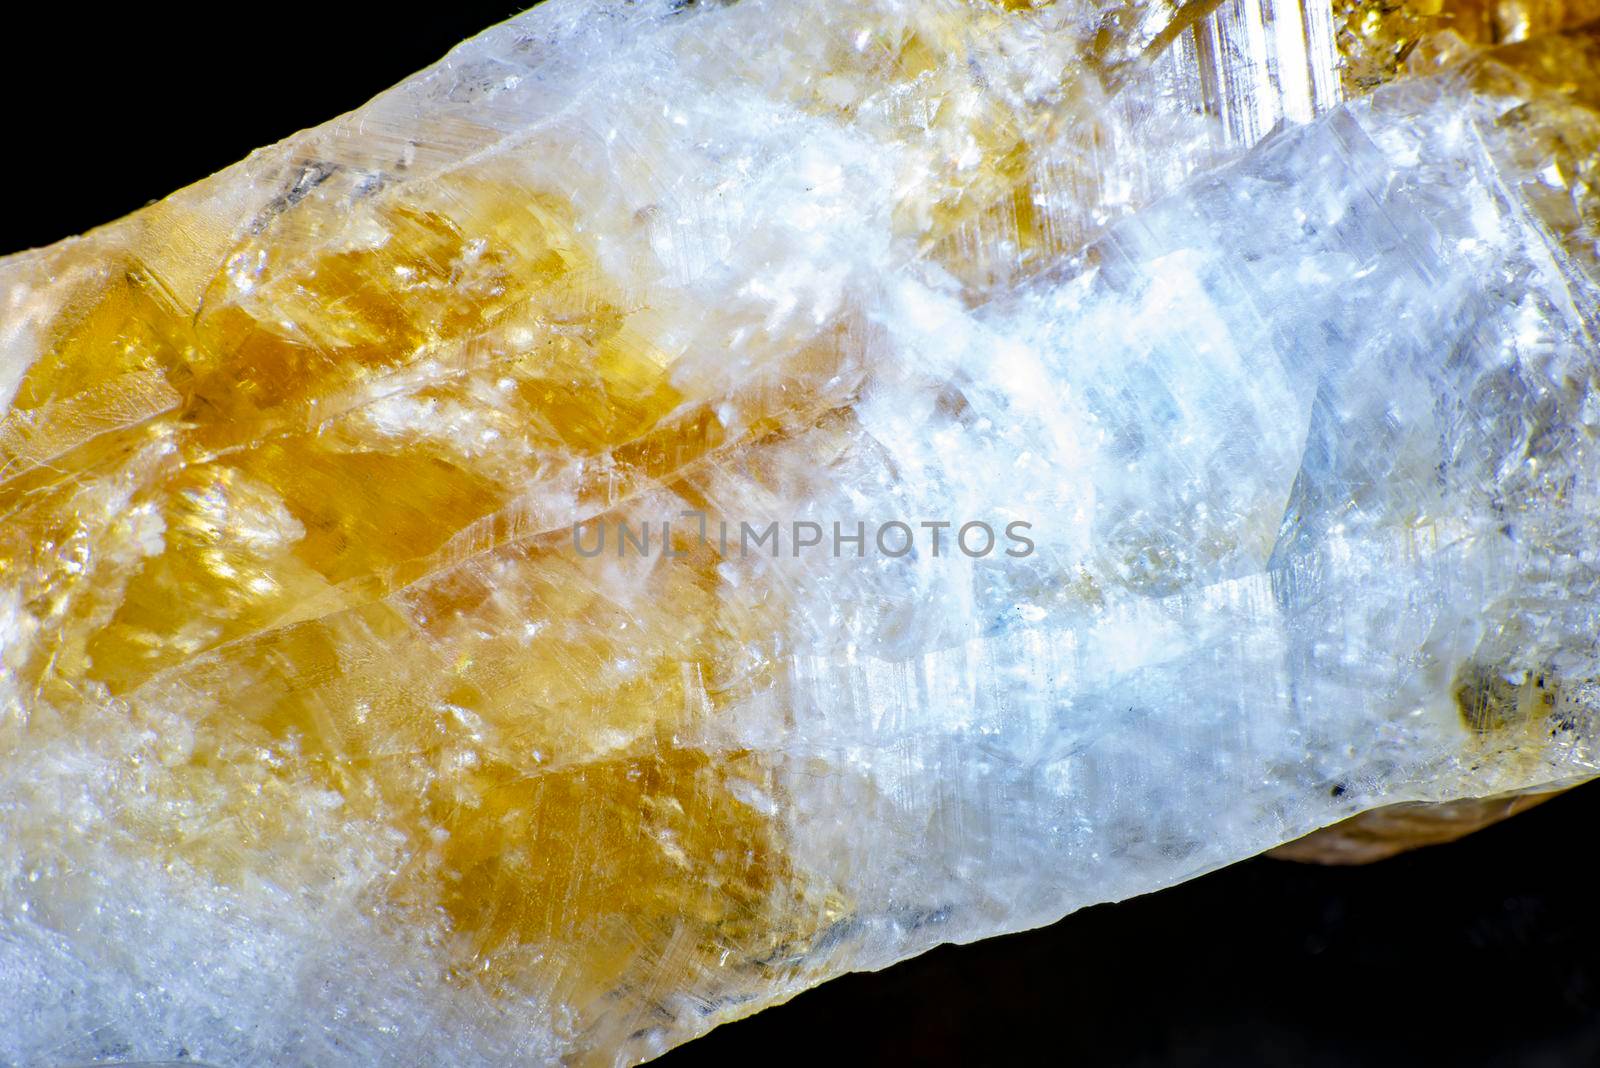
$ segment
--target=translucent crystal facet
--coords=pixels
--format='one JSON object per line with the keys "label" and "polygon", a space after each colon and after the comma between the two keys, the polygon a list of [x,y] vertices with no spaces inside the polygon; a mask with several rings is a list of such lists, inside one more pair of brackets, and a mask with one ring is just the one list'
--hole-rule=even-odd
{"label": "translucent crystal facet", "polygon": [[[484,34],[372,103],[86,236],[0,262],[0,1062],[189,1057],[226,1064],[632,1063],[834,976],[1172,884],[1376,807],[1553,790],[1596,772],[1600,566],[1591,521],[1600,505],[1600,46],[1582,5],[902,2],[681,4],[554,1]],[[1005,534],[984,554],[960,538],[970,522]],[[896,522],[915,540],[904,554],[881,537]]]}

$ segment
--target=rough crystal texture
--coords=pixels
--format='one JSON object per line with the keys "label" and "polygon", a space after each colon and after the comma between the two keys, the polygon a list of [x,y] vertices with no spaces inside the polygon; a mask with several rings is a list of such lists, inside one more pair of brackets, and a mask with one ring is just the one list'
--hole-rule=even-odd
{"label": "rough crystal texture", "polygon": [[[1600,50],[1573,7],[1495,6],[1515,35],[1452,7],[890,0],[716,5],[556,1],[476,38],[395,91],[90,236],[0,262],[0,1062],[191,1057],[228,1064],[634,1062],[830,977],[1171,884],[1376,806],[1552,788],[1596,772],[1600,574],[1591,519],[1600,505],[1597,246]],[[953,539],[964,522],[1026,523],[1032,554],[967,556]],[[681,515],[783,528],[778,553],[734,551]],[[656,551],[584,555],[573,524],[616,531],[650,523]],[[891,519],[917,527],[913,554],[877,552],[870,532]],[[824,545],[797,551],[795,522],[818,523]],[[862,521],[866,551],[827,544]],[[938,553],[921,522],[952,522]]]}

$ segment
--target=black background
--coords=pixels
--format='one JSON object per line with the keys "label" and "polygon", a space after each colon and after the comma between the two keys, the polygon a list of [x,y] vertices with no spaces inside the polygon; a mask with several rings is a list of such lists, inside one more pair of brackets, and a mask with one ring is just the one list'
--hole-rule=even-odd
{"label": "black background", "polygon": [[[662,1063],[678,1068],[707,1063],[1068,1063],[1082,1065],[1600,1064],[1600,900],[1589,874],[1600,822],[1600,783],[1469,838],[1364,868],[1330,869],[1257,859],[1147,898],[1084,910],[1049,928],[963,947],[945,947],[881,973],[845,977],[669,1054]],[[404,14],[401,5],[217,5],[182,13],[165,4],[107,11],[28,5],[31,29],[0,15],[0,173],[0,254],[45,244],[111,220],[240,158],[249,151],[351,108],[435,59],[458,40],[514,12],[515,5],[457,2]]]}

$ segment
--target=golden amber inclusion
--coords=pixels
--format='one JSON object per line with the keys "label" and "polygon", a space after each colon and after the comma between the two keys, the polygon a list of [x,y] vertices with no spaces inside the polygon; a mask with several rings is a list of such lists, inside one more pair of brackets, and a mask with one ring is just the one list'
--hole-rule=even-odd
{"label": "golden amber inclusion", "polygon": [[[632,330],[555,204],[533,202],[479,178],[440,184],[451,215],[395,197],[372,212],[387,234],[381,247],[313,253],[278,269],[270,236],[243,241],[190,315],[150,263],[107,265],[50,326],[51,339],[20,385],[7,425],[81,428],[81,442],[36,433],[8,450],[3,575],[18,577],[41,630],[14,671],[18,686],[51,698],[27,730],[89,730],[108,703],[156,726],[180,692],[210,696],[155,788],[181,801],[182,824],[128,830],[223,879],[278,868],[295,835],[261,796],[315,786],[338,793],[346,813],[405,830],[410,863],[388,888],[398,901],[446,911],[480,972],[495,973],[495,949],[533,942],[574,960],[565,983],[613,984],[641,929],[672,917],[701,952],[766,953],[762,903],[789,888],[762,819],[728,792],[729,781],[764,776],[753,754],[709,755],[671,743],[683,719],[711,710],[719,622],[709,555],[662,564],[635,605],[673,613],[673,628],[645,627],[599,597],[567,547],[568,531],[530,532],[520,500],[548,464],[578,467],[571,491],[601,507],[633,479],[669,474],[648,450],[684,467],[717,445],[715,420],[679,418],[667,360]],[[456,441],[415,426],[391,432],[366,412],[379,382],[410,369],[406,403],[477,431]],[[264,264],[239,286],[240,264]]]}

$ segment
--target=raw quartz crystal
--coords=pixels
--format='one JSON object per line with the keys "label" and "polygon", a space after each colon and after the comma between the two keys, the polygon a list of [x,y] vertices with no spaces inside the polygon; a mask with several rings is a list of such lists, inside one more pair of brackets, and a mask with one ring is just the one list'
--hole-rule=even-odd
{"label": "raw quartz crystal", "polygon": [[[698,5],[557,0],[487,32],[374,102],[85,237],[0,261],[0,1061],[21,1064],[188,1057],[224,1064],[632,1063],[826,979],[1178,882],[1373,807],[1555,789],[1597,771],[1600,385],[1600,51],[1593,3],[1009,3],[903,0]],[[1028,523],[1029,555],[933,553],[923,522]],[[672,551],[579,553],[573,532],[674,523]],[[684,514],[784,531],[778,554],[724,547]],[[916,527],[915,553],[880,553],[871,532],[896,519]],[[824,545],[794,553],[795,522],[821,525]],[[865,552],[828,542],[867,523]]]}

